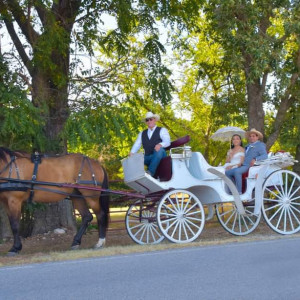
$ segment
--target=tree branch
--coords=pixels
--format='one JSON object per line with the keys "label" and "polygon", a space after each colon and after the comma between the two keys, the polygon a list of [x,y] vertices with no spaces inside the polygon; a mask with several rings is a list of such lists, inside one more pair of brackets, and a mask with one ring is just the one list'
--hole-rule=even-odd
{"label": "tree branch", "polygon": [[7,9],[7,11],[10,11],[14,18],[17,23],[21,29],[29,44],[32,46],[34,45],[36,41],[39,36],[32,26],[29,19],[26,16],[18,2],[19,1],[13,0],[6,1],[7,3],[6,2],[5,4],[3,0],[1,0],[1,4],[5,5]]}
{"label": "tree branch", "polygon": [[5,17],[4,21],[9,34],[20,56],[29,73],[32,75],[32,68],[31,61],[28,56],[17,34],[16,33],[12,22],[11,22],[6,18]]}
{"label": "tree branch", "polygon": [[285,118],[286,114],[286,113],[291,106],[293,102],[295,99],[292,94],[292,91],[299,78],[300,66],[300,49],[299,49],[296,55],[295,60],[295,64],[297,68],[297,72],[293,73],[290,80],[290,83],[285,92],[281,100],[273,126],[274,130],[267,140],[267,150],[271,147],[278,137],[281,129],[281,126]]}

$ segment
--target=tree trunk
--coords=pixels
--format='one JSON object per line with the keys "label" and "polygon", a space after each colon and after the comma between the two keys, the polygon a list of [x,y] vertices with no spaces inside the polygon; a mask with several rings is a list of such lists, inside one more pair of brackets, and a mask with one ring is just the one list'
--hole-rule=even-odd
{"label": "tree trunk", "polygon": [[10,226],[10,225],[7,214],[2,203],[0,203],[0,240],[5,240],[10,238],[13,236],[12,233]]}
{"label": "tree trunk", "polygon": [[57,228],[65,228],[71,230],[76,230],[76,224],[74,212],[72,203],[69,199],[65,199],[57,203],[53,203],[46,205],[46,209],[39,209],[34,212],[34,218],[35,220],[32,231],[32,235],[40,234],[52,231]]}
{"label": "tree trunk", "polygon": [[258,78],[255,82],[247,84],[248,106],[248,121],[249,129],[255,128],[256,129],[264,134],[264,120],[265,116],[263,108],[263,94],[261,90],[262,88]]}
{"label": "tree trunk", "polygon": [[[67,150],[66,140],[62,134],[64,127],[69,115],[68,102],[68,95],[67,90],[68,82],[67,80],[63,86],[56,86],[51,79],[47,75],[37,72],[33,78],[33,103],[41,108],[47,103],[48,107],[43,111],[44,113],[43,117],[46,121],[44,130],[47,141],[45,153],[56,154],[66,154]],[[58,203],[47,204],[44,209],[35,211],[34,216],[34,221],[32,234],[46,233],[60,227],[65,227],[74,230],[76,229],[76,223],[73,212],[72,202],[69,200],[65,200]]]}

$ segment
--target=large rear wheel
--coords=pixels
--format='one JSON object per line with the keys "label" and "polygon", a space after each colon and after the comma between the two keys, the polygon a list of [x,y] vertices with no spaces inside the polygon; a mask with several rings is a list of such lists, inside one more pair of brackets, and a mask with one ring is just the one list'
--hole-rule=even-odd
{"label": "large rear wheel", "polygon": [[164,195],[160,201],[157,210],[157,222],[161,231],[166,238],[172,242],[177,243],[186,243],[194,241],[199,236],[203,229],[205,221],[205,213],[202,204],[196,196],[190,192],[185,190],[173,190]]}
{"label": "large rear wheel", "polygon": [[269,175],[265,181],[263,187],[263,201],[262,210],[265,221],[273,230],[281,234],[292,234],[298,232],[300,229],[300,176],[293,172],[288,170],[278,170]]}
{"label": "large rear wheel", "polygon": [[156,217],[156,213],[157,207],[155,202],[139,200],[132,204],[129,208],[126,214],[125,221],[127,231],[132,240],[137,243],[142,245],[145,244],[157,244],[161,242],[164,238],[159,229],[157,223]]}

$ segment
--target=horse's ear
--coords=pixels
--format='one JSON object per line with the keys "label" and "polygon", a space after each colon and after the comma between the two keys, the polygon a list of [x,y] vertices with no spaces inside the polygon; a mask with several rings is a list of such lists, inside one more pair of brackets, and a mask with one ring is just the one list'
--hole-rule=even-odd
{"label": "horse's ear", "polygon": [[4,161],[6,164],[8,161],[7,157],[8,155],[11,156],[11,151],[9,149],[2,147],[0,147],[0,160]]}

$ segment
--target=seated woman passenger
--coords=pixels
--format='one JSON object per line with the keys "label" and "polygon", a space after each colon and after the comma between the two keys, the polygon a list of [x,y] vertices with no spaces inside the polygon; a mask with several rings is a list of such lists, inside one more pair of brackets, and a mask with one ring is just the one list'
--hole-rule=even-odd
{"label": "seated woman passenger", "polygon": [[224,166],[226,170],[228,170],[239,167],[243,164],[245,156],[245,150],[243,147],[241,136],[237,134],[234,134],[231,139],[231,149],[228,151],[226,159],[226,162]]}
{"label": "seated woman passenger", "polygon": [[249,170],[250,166],[252,166],[257,161],[267,159],[268,155],[267,156],[266,146],[261,140],[263,140],[263,134],[254,128],[247,132],[246,131],[246,136],[248,139],[249,143],[246,147],[245,154],[245,158],[241,166],[236,168],[230,169],[225,171],[226,176],[230,178],[230,179],[236,183],[237,189],[240,194],[242,193],[242,174]]}

